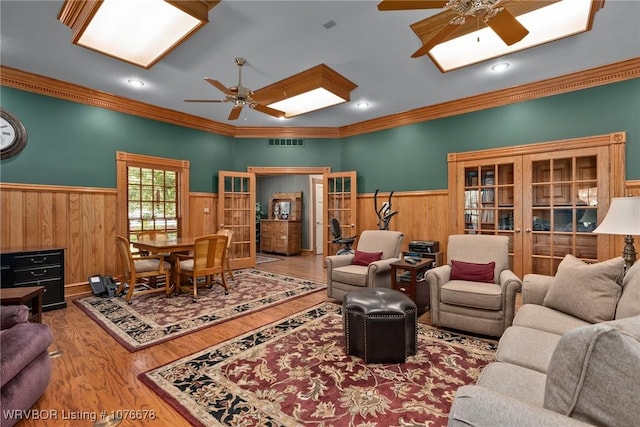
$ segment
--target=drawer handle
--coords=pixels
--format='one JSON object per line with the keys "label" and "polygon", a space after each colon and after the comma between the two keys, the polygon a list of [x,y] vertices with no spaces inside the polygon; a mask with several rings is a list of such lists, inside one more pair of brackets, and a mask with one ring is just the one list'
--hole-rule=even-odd
{"label": "drawer handle", "polygon": [[32,271],[30,272],[33,277],[40,277],[44,276],[47,272],[47,270],[43,270],[41,273],[37,274],[36,272]]}
{"label": "drawer handle", "polygon": [[402,287],[399,289],[401,292],[406,292],[406,288]]}
{"label": "drawer handle", "polygon": [[30,258],[30,261],[34,264],[41,264],[45,262],[46,262],[47,258],[46,256],[39,259],[39,260],[34,258]]}

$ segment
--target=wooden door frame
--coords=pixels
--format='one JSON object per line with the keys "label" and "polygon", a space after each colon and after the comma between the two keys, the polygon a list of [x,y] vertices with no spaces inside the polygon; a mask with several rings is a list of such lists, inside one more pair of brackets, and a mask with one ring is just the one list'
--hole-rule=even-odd
{"label": "wooden door frame", "polygon": [[281,175],[320,175],[331,172],[331,167],[267,167],[247,166],[247,172],[251,172],[258,176]]}
{"label": "wooden door frame", "polygon": [[[291,175],[321,175],[331,172],[331,167],[326,166],[320,167],[270,167],[248,166],[247,171],[255,174],[256,178],[260,176],[268,176]],[[315,246],[312,246],[313,251],[315,254]]]}

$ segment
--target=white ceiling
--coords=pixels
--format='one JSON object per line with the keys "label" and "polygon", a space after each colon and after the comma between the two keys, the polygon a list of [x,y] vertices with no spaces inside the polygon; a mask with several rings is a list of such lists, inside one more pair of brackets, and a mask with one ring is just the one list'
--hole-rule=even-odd
{"label": "white ceiling", "polygon": [[[71,44],[71,30],[56,19],[63,1],[24,1],[0,0],[0,64],[162,107],[237,126],[338,127],[413,109],[567,74],[640,56],[640,0],[606,0],[604,8],[597,12],[592,31],[466,68],[442,74],[427,57],[412,60],[411,55],[421,44],[408,25],[438,12],[434,11],[379,12],[376,1],[365,0],[353,1],[242,1],[224,0],[210,11],[209,24],[148,71]],[[237,56],[246,57],[247,63],[243,69],[243,85],[255,90],[316,65],[324,63],[357,84],[349,103],[282,121],[256,111],[245,108],[238,121],[226,121],[231,104],[186,104],[184,98],[221,99],[222,93],[202,80],[206,77],[214,78],[229,86],[237,84],[237,68],[233,60]],[[490,65],[505,60],[512,64],[503,75],[490,72]],[[130,77],[142,80],[147,84],[139,90],[125,84]],[[355,103],[366,100],[372,106],[367,110],[357,109]],[[331,20],[338,24],[328,30],[322,26]]]}

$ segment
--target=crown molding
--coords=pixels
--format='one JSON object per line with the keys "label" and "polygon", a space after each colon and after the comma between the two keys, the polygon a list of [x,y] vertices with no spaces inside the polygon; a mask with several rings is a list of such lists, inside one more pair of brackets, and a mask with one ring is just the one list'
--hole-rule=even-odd
{"label": "crown molding", "polygon": [[332,138],[344,138],[427,121],[521,102],[608,84],[640,77],[640,57],[598,67],[563,76],[544,80],[511,88],[495,91],[373,119],[340,127],[238,127],[163,108],[51,78],[0,65],[0,85],[102,108],[213,133],[238,138],[271,138],[275,137]]}
{"label": "crown molding", "polygon": [[235,126],[225,124],[164,108],[118,96],[97,90],[32,73],[0,65],[0,81],[1,85],[65,100],[155,120],[227,136],[235,136]]}
{"label": "crown molding", "polygon": [[357,123],[340,128],[340,134],[343,138],[397,127],[497,107],[599,86],[640,77],[640,57],[639,57],[563,76],[501,90],[490,92],[426,107],[419,108],[405,112]]}

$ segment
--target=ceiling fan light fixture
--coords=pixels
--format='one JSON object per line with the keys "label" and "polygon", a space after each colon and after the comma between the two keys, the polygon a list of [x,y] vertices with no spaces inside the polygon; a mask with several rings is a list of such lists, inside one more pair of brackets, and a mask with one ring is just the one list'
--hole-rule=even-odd
{"label": "ceiling fan light fixture", "polygon": [[[601,5],[597,0],[562,0],[518,16],[517,20],[529,30],[529,34],[520,41],[509,46],[490,28],[486,27],[437,44],[427,54],[443,73],[529,48],[564,38],[590,30],[593,20],[593,16]],[[411,26],[417,33],[417,27]]]}
{"label": "ceiling fan light fixture", "polygon": [[286,112],[286,117],[292,117],[332,106],[348,101],[323,88],[317,88],[295,96],[290,97],[274,103],[268,104],[268,106]]}
{"label": "ceiling fan light fixture", "polygon": [[253,98],[270,107],[285,112],[287,118],[322,109],[350,101],[350,92],[355,89],[357,85],[324,64],[316,66],[284,79],[258,90],[254,94]]}
{"label": "ceiling fan light fixture", "polygon": [[204,1],[200,0],[191,2],[148,0],[140,0],[125,2],[120,0],[80,1],[66,0],[57,18],[72,29],[72,43],[147,69],[152,66],[172,50],[187,39],[208,22],[208,13],[219,1]]}

